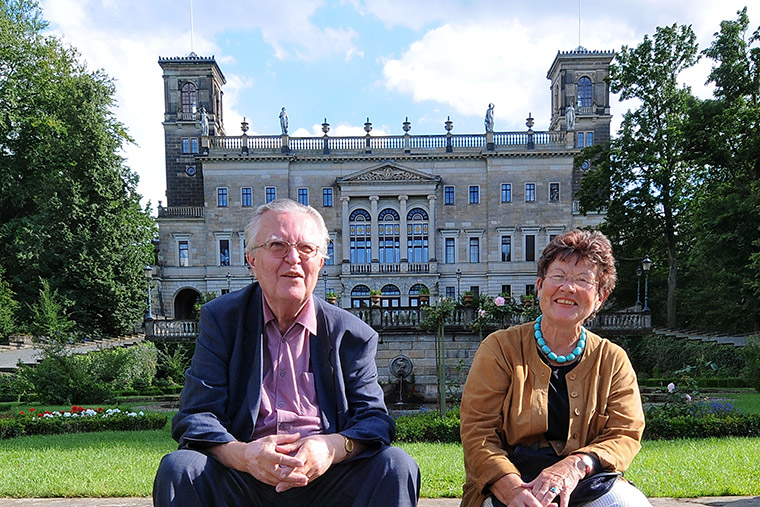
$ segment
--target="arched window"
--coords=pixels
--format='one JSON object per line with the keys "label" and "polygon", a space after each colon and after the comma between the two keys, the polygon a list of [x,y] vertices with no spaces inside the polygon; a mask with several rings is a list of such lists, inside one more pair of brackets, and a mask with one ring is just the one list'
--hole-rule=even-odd
{"label": "arched window", "polygon": [[188,82],[183,85],[181,89],[181,112],[191,114],[195,112],[196,100],[196,88],[194,84]]}
{"label": "arched window", "polygon": [[368,308],[370,305],[370,289],[365,285],[357,285],[352,289],[351,294],[351,306],[354,308]]}
{"label": "arched window", "polygon": [[388,284],[383,286],[381,290],[382,297],[381,302],[382,307],[400,307],[400,291],[398,287],[392,284]]}
{"label": "arched window", "polygon": [[379,263],[396,263],[400,262],[400,216],[394,209],[385,209],[378,214],[378,222]]}
{"label": "arched window", "polygon": [[420,301],[419,297],[422,293],[424,288],[425,294],[429,294],[428,288],[424,285],[419,283],[412,286],[409,291],[409,305],[415,307],[420,306]]}
{"label": "arched window", "polygon": [[367,264],[371,262],[371,218],[369,213],[363,209],[356,209],[349,215],[350,251],[350,263],[355,264]]}
{"label": "arched window", "polygon": [[407,219],[407,256],[408,262],[429,262],[428,239],[428,215],[426,211],[420,208],[414,208],[408,212]]}
{"label": "arched window", "polygon": [[591,107],[592,103],[592,84],[591,80],[587,77],[581,77],[578,81],[578,86],[577,84],[578,92],[578,107]]}

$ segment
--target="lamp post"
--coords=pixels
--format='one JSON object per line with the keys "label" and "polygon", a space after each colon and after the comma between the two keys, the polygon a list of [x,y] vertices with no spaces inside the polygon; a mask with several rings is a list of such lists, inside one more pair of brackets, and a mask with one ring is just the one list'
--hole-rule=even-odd
{"label": "lamp post", "polygon": [[149,264],[144,267],[144,273],[147,283],[148,310],[148,312],[146,316],[146,320],[153,320],[154,318],[152,311],[151,290],[152,268]]}
{"label": "lamp post", "polygon": [[457,299],[461,298],[460,297],[460,283],[462,275],[461,269],[457,269],[456,273],[457,283]]}
{"label": "lamp post", "polygon": [[637,312],[641,306],[640,292],[641,288],[640,286],[641,284],[642,269],[639,265],[636,270],[637,280],[637,299],[635,304],[636,306]]}
{"label": "lamp post", "polygon": [[642,268],[644,272],[645,277],[644,300],[644,306],[643,311],[647,312],[650,311],[648,304],[648,274],[652,264],[652,261],[646,256],[642,262]]}
{"label": "lamp post", "polygon": [[328,274],[326,270],[321,274],[323,275],[324,291],[324,296],[326,299],[327,289],[327,278]]}
{"label": "lamp post", "polygon": [[230,293],[231,281],[231,273],[229,272],[228,271],[226,275],[227,287],[227,293]]}

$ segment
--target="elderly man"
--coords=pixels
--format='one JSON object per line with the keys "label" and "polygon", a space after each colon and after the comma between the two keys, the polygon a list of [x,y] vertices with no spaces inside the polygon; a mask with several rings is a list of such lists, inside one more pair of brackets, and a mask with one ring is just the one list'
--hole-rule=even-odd
{"label": "elderly man", "polygon": [[181,397],[180,410],[173,420],[172,436],[179,442],[179,450],[164,457],[157,472],[153,493],[154,505],[204,506],[211,505],[314,505],[397,506],[416,505],[419,494],[419,470],[414,460],[400,449],[388,446],[396,434],[393,420],[388,416],[374,363],[378,334],[354,316],[313,296],[329,240],[324,221],[315,209],[281,198],[258,208],[246,229],[246,257],[259,282],[244,289],[216,299],[202,307],[196,349]]}

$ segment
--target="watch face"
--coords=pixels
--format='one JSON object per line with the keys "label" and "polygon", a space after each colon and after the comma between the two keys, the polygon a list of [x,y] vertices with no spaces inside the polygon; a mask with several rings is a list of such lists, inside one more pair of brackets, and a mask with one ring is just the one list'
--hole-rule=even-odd
{"label": "watch face", "polygon": [[196,174],[196,170],[194,166],[188,166],[186,169],[186,174],[189,176],[193,176]]}
{"label": "watch face", "polygon": [[584,160],[581,165],[581,167],[583,170],[587,170],[590,166],[590,164],[588,160]]}

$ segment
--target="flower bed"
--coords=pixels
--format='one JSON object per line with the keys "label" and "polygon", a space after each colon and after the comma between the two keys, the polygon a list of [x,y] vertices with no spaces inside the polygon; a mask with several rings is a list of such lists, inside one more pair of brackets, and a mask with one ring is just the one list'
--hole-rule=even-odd
{"label": "flower bed", "polygon": [[8,413],[0,415],[0,439],[10,438],[27,435],[38,435],[103,431],[148,430],[156,430],[164,427],[168,418],[165,414],[138,412],[116,408],[104,409],[100,407],[96,409],[79,406],[74,406],[68,411],[38,411],[32,407],[25,411],[20,411],[16,414]]}

